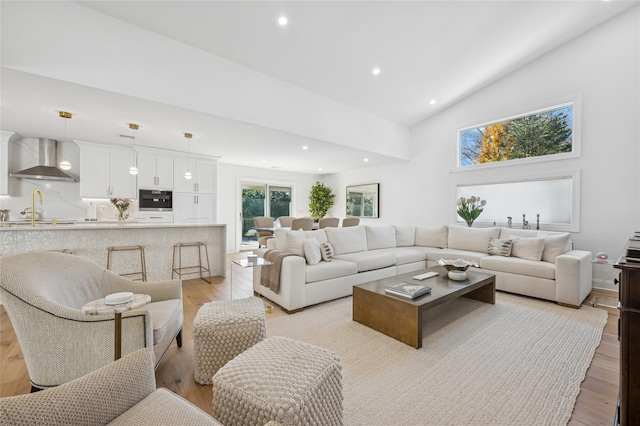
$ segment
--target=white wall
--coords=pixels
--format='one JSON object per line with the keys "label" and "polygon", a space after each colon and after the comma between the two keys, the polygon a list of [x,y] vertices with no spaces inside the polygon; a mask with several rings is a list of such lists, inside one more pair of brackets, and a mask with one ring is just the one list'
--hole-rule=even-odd
{"label": "white wall", "polygon": [[292,216],[304,216],[309,215],[308,206],[308,197],[312,185],[318,180],[323,181],[321,176],[296,173],[267,169],[256,168],[219,163],[218,168],[218,210],[217,215],[218,223],[225,223],[227,227],[227,252],[238,252],[241,227],[241,203],[240,182],[246,182],[275,184],[293,187],[292,200]]}
{"label": "white wall", "polygon": [[[516,178],[548,172],[581,170],[581,231],[572,235],[575,247],[595,252],[606,251],[613,258],[619,256],[632,232],[640,229],[640,173],[639,85],[640,65],[640,6],[637,6],[531,63],[422,123],[412,129],[412,158],[409,162],[377,168],[359,169],[326,177],[326,183],[342,194],[346,185],[381,182],[380,219],[370,219],[363,222],[372,224],[405,223],[435,225],[453,222],[456,184],[507,177]],[[532,110],[539,106],[576,96],[581,98],[582,112],[581,129],[583,154],[580,158],[543,163],[452,173],[456,156],[456,130],[459,126],[483,122]],[[600,283],[602,279],[611,280],[615,274],[612,268],[599,265],[594,268],[594,286],[616,288],[610,283]],[[340,197],[335,209],[344,212],[344,197]]]}

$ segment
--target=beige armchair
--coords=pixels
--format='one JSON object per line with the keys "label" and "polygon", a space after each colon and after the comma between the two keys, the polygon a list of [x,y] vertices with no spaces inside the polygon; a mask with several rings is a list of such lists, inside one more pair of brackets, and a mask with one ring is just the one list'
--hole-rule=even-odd
{"label": "beige armchair", "polygon": [[122,356],[142,348],[153,348],[156,367],[175,337],[180,348],[183,319],[182,289],[180,280],[147,283],[129,280],[107,270],[90,260],[74,255],[52,252],[31,252],[9,255],[0,257],[0,296],[15,331],[23,353],[33,390],[57,386],[82,376],[113,361],[114,357],[114,314],[87,315],[80,309],[85,303],[102,298],[112,293],[128,291],[151,295],[151,302],[140,309],[124,312],[122,316]]}
{"label": "beige armchair", "polygon": [[[257,228],[274,228],[275,222],[272,217],[254,217],[254,226]],[[274,236],[274,232],[265,230],[257,230],[259,248],[265,246],[266,248],[266,240]]]}
{"label": "beige armchair", "polygon": [[291,227],[292,230],[296,230],[301,229],[305,231],[308,231],[313,229],[313,222],[314,224],[313,218],[309,218],[305,217],[306,218],[299,218],[293,219]]}
{"label": "beige armchair", "polygon": [[319,218],[318,226],[319,230],[327,227],[338,227],[339,225],[340,220],[339,218],[331,217],[325,217],[320,219]]}
{"label": "beige armchair", "polygon": [[342,222],[342,227],[358,226],[360,221],[360,218],[354,217],[347,217],[349,218],[344,218]]}
{"label": "beige armchair", "polygon": [[0,425],[65,425],[84,426],[109,425],[222,425],[200,409],[186,400],[166,389],[156,389],[153,355],[149,350],[142,349],[79,378],[55,388],[48,389],[35,393],[4,398],[0,399]]}

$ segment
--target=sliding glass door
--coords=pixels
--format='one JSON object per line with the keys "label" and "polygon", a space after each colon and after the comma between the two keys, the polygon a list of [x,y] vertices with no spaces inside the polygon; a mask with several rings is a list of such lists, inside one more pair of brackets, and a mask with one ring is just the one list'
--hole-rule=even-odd
{"label": "sliding glass door", "polygon": [[254,229],[254,217],[269,216],[274,218],[274,220],[281,216],[291,216],[291,210],[292,188],[287,186],[264,184],[241,183],[241,190],[242,209],[241,216],[241,249],[249,249],[258,248],[258,239],[256,231]]}

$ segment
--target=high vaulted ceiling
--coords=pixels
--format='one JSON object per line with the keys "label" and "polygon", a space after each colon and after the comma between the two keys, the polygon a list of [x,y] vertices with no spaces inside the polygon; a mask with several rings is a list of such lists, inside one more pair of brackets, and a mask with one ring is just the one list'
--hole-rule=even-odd
{"label": "high vaulted ceiling", "polygon": [[[0,6],[2,29],[1,130],[15,131],[25,137],[65,137],[57,110],[74,112],[74,119],[67,123],[68,138],[105,143],[129,144],[131,140],[118,138],[115,134],[131,134],[126,123],[138,122],[137,144],[184,150],[183,131],[194,133],[191,151],[220,156],[222,162],[316,174],[332,173],[355,167],[410,159],[409,133],[412,126],[638,3],[634,1],[231,1],[35,1],[23,2],[1,1]],[[289,21],[283,28],[277,20],[284,15]]]}

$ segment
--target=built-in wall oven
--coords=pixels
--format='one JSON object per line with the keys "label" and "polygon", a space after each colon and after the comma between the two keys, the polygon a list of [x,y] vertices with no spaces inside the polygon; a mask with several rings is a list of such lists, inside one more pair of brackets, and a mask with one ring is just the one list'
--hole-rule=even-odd
{"label": "built-in wall oven", "polygon": [[153,190],[139,189],[139,211],[172,211],[172,191]]}

